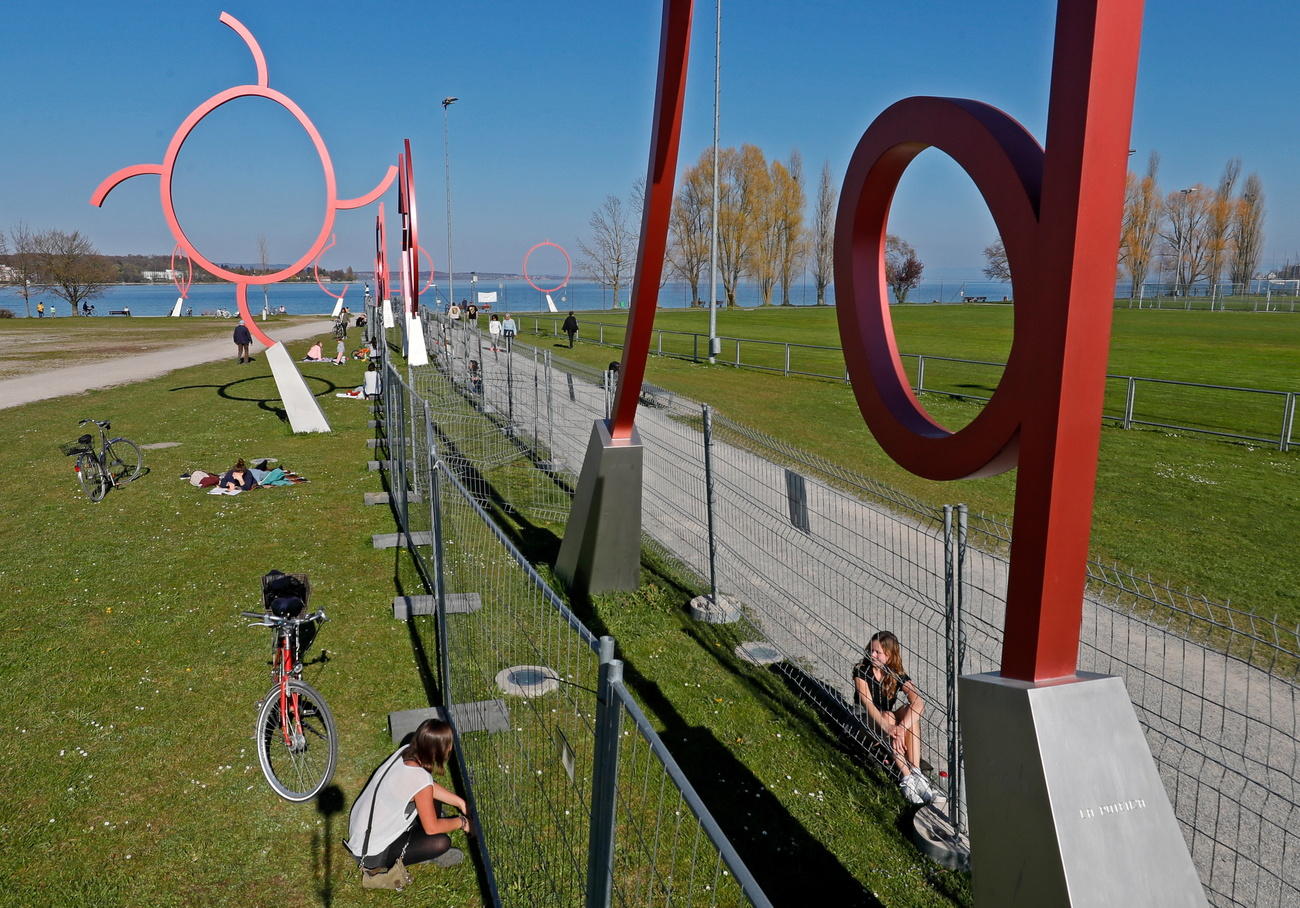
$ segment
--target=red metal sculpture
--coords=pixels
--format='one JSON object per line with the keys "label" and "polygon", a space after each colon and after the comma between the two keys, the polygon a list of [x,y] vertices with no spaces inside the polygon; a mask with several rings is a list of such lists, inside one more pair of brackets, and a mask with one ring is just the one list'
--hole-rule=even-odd
{"label": "red metal sculpture", "polygon": [[[258,43],[246,27],[228,13],[222,12],[219,20],[238,34],[250,50],[257,70],[256,84],[235,86],[218,93],[202,103],[186,117],[171,139],[161,164],[139,164],[124,168],[112,174],[97,187],[89,202],[99,208],[112,190],[127,179],[144,174],[159,174],[162,211],[179,247],[210,273],[235,284],[239,311],[254,335],[267,347],[274,343],[253,321],[247,306],[247,286],[277,283],[297,273],[318,257],[330,235],[337,211],[362,207],[378,199],[390,186],[397,172],[396,167],[389,167],[387,174],[374,189],[362,196],[349,199],[338,199],[334,169],[325,143],[313,123],[295,102],[282,93],[269,87],[266,60]],[[325,179],[326,202],[322,226],[312,246],[292,264],[271,274],[254,276],[237,274],[222,268],[201,254],[187,237],[176,214],[172,193],[175,164],[183,144],[198,123],[218,108],[231,101],[246,97],[259,97],[275,102],[291,113],[307,133],[320,159]]]}
{"label": "red metal sculpture", "polygon": [[[837,219],[835,255],[838,318],[849,371],[861,413],[884,450],[906,469],[935,480],[989,475],[1019,466],[1002,666],[1003,676],[1034,682],[1075,674],[1112,308],[1112,296],[1140,36],[1141,4],[1130,0],[1066,0],[1059,5],[1045,151],[1015,120],[983,103],[962,99],[910,98],[888,107],[865,132],[848,166]],[[892,333],[882,258],[891,197],[908,163],[927,147],[937,147],[958,162],[980,189],[999,228],[1013,273],[1016,330],[1006,371],[989,404],[967,427],[952,434],[929,417],[911,392]]]}
{"label": "red metal sculpture", "polygon": [[[320,281],[318,265],[319,265],[319,254],[312,266],[314,279],[324,293],[337,301],[341,303],[351,285],[345,284],[339,294],[336,294],[331,291]],[[336,244],[336,237],[331,235],[329,243],[322,249],[320,254],[322,255]]]}
{"label": "red metal sculpture", "polygon": [[418,287],[419,258],[417,205],[413,177],[413,166],[409,139],[404,139],[404,154],[399,155],[399,212],[402,217],[402,271],[403,287],[409,314],[414,317],[418,312],[418,301],[422,288]]}
{"label": "red metal sculpture", "polygon": [[[540,293],[547,294],[554,293],[566,286],[572,273],[572,265],[570,257],[566,250],[558,244],[550,241],[543,241],[532,246],[526,253],[523,260],[522,269],[523,276],[527,283]],[[553,247],[560,251],[566,262],[566,273],[564,278],[555,286],[551,288],[542,288],[533,281],[528,270],[528,262],[533,252],[542,247]]]}
{"label": "red metal sculpture", "polygon": [[611,436],[616,441],[625,441],[631,437],[648,354],[666,248],[680,138],[693,6],[692,0],[665,0],[662,21],[658,77],[642,225],[634,278],[634,286],[617,392],[612,415]]}

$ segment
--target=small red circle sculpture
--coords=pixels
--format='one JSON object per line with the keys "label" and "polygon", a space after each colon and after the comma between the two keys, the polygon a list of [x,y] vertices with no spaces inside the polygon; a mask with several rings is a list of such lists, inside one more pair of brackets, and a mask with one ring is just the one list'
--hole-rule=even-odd
{"label": "small red circle sculpture", "polygon": [[[550,241],[543,241],[532,246],[524,256],[522,270],[524,278],[528,284],[540,293],[553,293],[566,286],[572,273],[572,265],[570,257],[566,250],[560,245]],[[566,273],[564,279],[553,288],[540,288],[530,277],[528,271],[528,261],[533,252],[542,247],[547,246],[558,249],[565,259],[566,263]]]}

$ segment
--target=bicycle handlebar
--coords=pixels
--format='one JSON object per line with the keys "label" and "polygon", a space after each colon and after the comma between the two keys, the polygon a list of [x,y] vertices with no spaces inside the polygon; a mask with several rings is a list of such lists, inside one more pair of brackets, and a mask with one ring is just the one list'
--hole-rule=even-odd
{"label": "bicycle handlebar", "polygon": [[259,626],[276,628],[288,625],[300,625],[305,623],[328,620],[324,610],[319,610],[300,618],[290,617],[279,617],[268,613],[240,611],[241,616],[249,618],[262,619],[246,626],[253,627]]}
{"label": "bicycle handlebar", "polygon": [[87,423],[93,423],[101,428],[105,428],[110,424],[106,421],[101,421],[90,418],[85,418],[78,421],[78,426],[84,425]]}

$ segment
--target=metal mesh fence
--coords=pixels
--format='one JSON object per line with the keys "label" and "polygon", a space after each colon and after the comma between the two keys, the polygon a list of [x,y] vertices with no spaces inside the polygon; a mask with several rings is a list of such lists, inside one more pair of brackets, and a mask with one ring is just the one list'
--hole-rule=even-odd
{"label": "metal mesh fence", "polygon": [[[710,442],[716,503],[713,535],[718,589],[739,602],[747,628],[785,657],[780,667],[829,718],[870,750],[870,730],[853,715],[852,667],[874,629],[891,629],[902,641],[906,669],[926,701],[921,754],[937,785],[955,795],[949,810],[959,822],[965,817],[957,788],[961,767],[953,689],[957,674],[996,670],[1000,659],[1010,528],[988,517],[971,517],[967,546],[965,521],[715,414]],[[1168,589],[1113,567],[1092,564],[1090,570],[1079,667],[1123,677],[1213,904],[1300,905],[1300,822],[1298,696],[1300,642],[1295,631],[1216,603]],[[710,535],[701,407],[666,393],[644,395],[637,425],[645,446],[644,529],[651,547],[708,585]],[[563,473],[572,489],[593,420],[606,414],[609,394],[599,372],[550,359],[550,368],[528,372],[541,387],[528,401],[549,402],[530,436],[553,473]],[[540,354],[520,344],[512,356],[522,368]],[[529,421],[516,398],[514,420]],[[490,405],[499,419],[500,398]]]}
{"label": "metal mesh fence", "polygon": [[[470,462],[462,452],[450,457],[449,435],[436,421],[444,412],[454,415],[447,428],[455,432],[464,401],[427,402],[391,365],[384,370],[383,418],[391,501],[417,569],[438,605],[433,616],[410,615],[412,631],[425,653],[438,653],[439,687],[457,732],[458,753],[479,823],[493,897],[499,904],[581,905],[591,888],[593,766],[601,741],[594,724],[599,659],[612,659],[613,640],[598,641],[532,566],[488,513],[501,499],[494,482],[508,473],[508,463],[473,471],[479,485],[471,490],[452,461]],[[641,716],[641,741],[660,761],[658,802],[645,802],[641,786],[651,775],[642,750],[629,749],[627,763],[616,764],[616,800],[641,829],[614,840],[613,881],[622,891],[650,891],[664,905],[750,904],[749,897],[727,897],[700,901],[693,885],[681,886],[700,867],[709,866],[725,880],[749,875],[683,775],[663,776],[665,746]],[[412,369],[432,393],[454,393],[459,386],[435,367],[431,373]],[[551,481],[532,466],[533,482]],[[680,850],[681,841],[694,842],[689,856]],[[493,422],[490,414],[478,409],[479,422]],[[642,855],[648,841],[655,860]],[[693,806],[690,815],[679,812],[682,804]],[[756,904],[768,904],[755,888]],[[469,430],[462,440],[483,437]]]}

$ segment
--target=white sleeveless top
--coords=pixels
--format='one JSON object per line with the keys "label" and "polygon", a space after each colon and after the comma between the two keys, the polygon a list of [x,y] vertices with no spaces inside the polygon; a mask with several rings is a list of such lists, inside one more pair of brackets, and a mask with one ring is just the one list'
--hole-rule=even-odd
{"label": "white sleeveless top", "polygon": [[[401,758],[403,746],[382,764],[353,804],[349,820],[349,837],[345,845],[356,856],[363,859],[366,855],[360,855],[369,822],[370,836],[366,850],[370,856],[380,854],[417,820],[417,811],[412,799],[416,793],[433,784],[432,774],[418,766],[407,766]],[[375,803],[373,821],[370,824],[371,804]]]}

